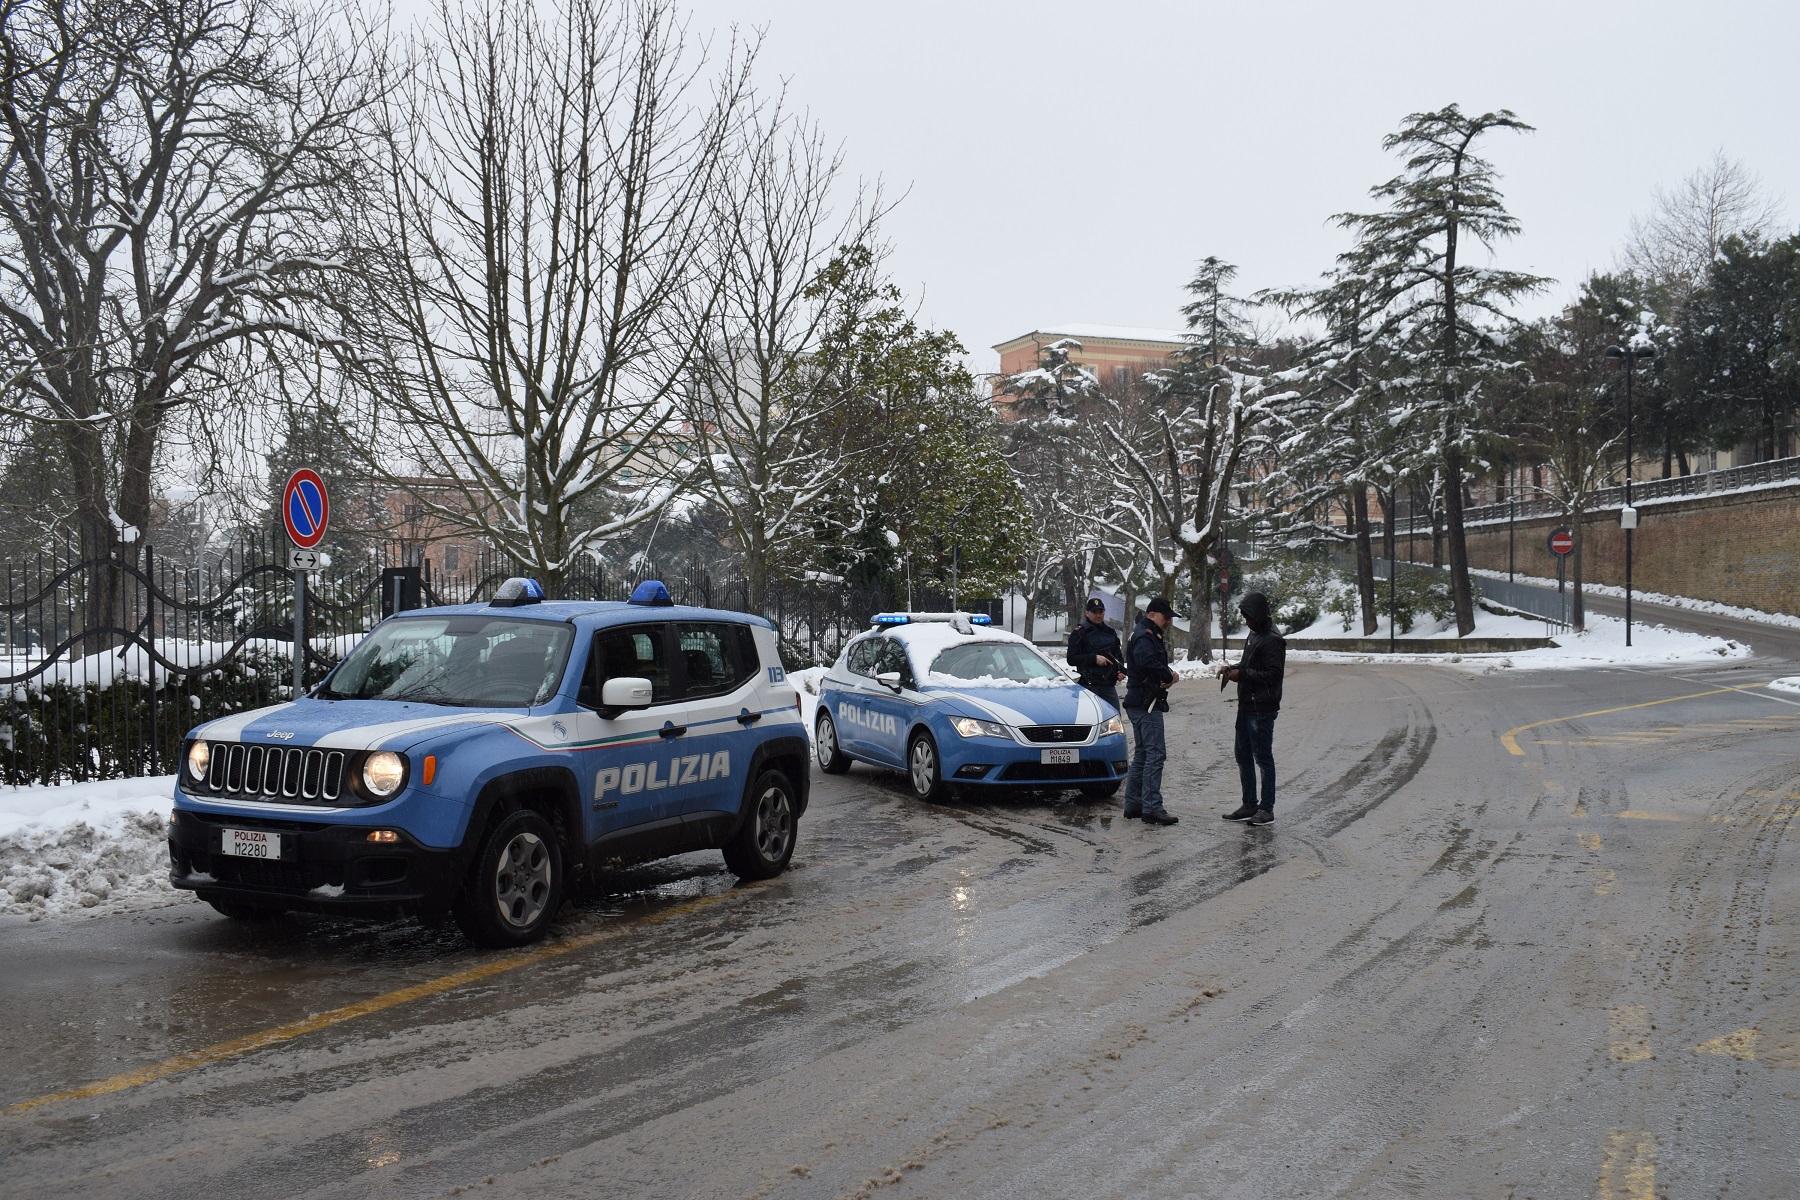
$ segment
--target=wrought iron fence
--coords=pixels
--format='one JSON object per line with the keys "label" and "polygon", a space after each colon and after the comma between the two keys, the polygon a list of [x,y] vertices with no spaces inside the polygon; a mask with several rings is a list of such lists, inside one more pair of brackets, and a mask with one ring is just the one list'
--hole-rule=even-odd
{"label": "wrought iron fence", "polygon": [[[172,772],[183,734],[199,722],[292,699],[295,589],[282,542],[246,540],[187,561],[167,558],[147,545],[129,557],[84,561],[72,543],[47,547],[33,561],[0,566],[0,784],[54,783]],[[485,598],[520,566],[499,553],[476,554],[468,571],[439,572],[415,544],[378,546],[363,562],[337,564],[310,574],[305,608],[304,685],[315,684],[382,616],[399,608],[463,603]],[[832,660],[848,638],[867,628],[871,614],[896,605],[891,591],[821,575],[772,586],[762,607],[779,632],[783,655],[790,668]],[[748,612],[750,588],[740,573],[694,563],[649,565],[626,575],[592,563],[562,580],[565,598],[623,601],[643,578],[662,578],[677,603]],[[918,607],[948,608],[947,596],[917,595]]]}

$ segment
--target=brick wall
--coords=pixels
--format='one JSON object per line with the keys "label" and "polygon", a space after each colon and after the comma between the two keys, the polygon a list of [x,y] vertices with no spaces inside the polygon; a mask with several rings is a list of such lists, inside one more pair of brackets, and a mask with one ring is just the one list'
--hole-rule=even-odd
{"label": "brick wall", "polygon": [[[1640,590],[1705,599],[1775,613],[1800,614],[1800,486],[1796,485],[1730,495],[1692,497],[1642,504],[1633,549],[1633,586]],[[1616,509],[1588,516],[1583,533],[1584,579],[1589,582],[1624,586],[1624,540]],[[1515,529],[1515,568],[1521,574],[1554,578],[1555,562],[1545,544],[1549,531],[1561,522],[1553,519],[1518,520]],[[1508,565],[1508,528],[1504,523],[1468,527],[1467,542],[1471,567],[1505,571]],[[1418,538],[1418,553],[1429,560],[1429,536]]]}

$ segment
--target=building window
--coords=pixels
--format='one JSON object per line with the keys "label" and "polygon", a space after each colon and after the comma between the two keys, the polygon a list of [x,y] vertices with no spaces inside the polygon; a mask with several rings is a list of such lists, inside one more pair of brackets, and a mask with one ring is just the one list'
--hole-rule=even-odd
{"label": "building window", "polygon": [[452,546],[445,548],[444,557],[444,566],[446,571],[455,571],[460,569],[461,552],[459,547]]}

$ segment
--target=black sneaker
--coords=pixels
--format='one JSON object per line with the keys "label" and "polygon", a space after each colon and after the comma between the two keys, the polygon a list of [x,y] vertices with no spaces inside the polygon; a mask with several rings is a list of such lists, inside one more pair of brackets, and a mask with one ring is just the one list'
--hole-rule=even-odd
{"label": "black sneaker", "polygon": [[1246,804],[1229,813],[1222,814],[1223,819],[1230,821],[1247,821],[1254,817],[1259,810],[1255,804]]}
{"label": "black sneaker", "polygon": [[1168,826],[1178,823],[1178,818],[1165,811],[1161,812],[1144,812],[1140,819],[1149,824]]}
{"label": "black sneaker", "polygon": [[1274,819],[1271,811],[1258,809],[1255,814],[1247,823],[1252,826],[1265,826],[1273,823]]}

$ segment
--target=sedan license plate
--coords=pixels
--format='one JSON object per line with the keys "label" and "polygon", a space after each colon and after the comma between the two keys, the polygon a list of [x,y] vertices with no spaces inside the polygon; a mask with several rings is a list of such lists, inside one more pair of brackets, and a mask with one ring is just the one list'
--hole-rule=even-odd
{"label": "sedan license plate", "polygon": [[1075,748],[1056,748],[1041,750],[1041,764],[1074,764],[1079,762],[1079,751]]}
{"label": "sedan license plate", "polygon": [[279,833],[226,828],[222,832],[222,854],[229,856],[274,860],[281,859],[281,841]]}

